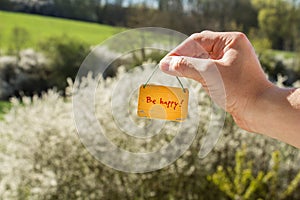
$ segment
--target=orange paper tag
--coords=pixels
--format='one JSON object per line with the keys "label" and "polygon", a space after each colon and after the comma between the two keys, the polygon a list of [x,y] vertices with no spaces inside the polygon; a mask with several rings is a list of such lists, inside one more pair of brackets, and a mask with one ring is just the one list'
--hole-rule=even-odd
{"label": "orange paper tag", "polygon": [[170,87],[149,84],[144,87],[144,85],[140,86],[138,104],[138,109],[137,113],[139,117],[144,117],[152,119],[153,118],[167,120],[178,121],[182,121],[187,118],[188,108],[188,103],[189,93],[188,89],[183,90],[182,88]]}

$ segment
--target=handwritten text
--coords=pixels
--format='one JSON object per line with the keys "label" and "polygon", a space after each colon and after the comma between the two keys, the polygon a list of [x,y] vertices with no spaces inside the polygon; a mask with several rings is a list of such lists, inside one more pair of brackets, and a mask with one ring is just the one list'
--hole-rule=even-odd
{"label": "handwritten text", "polygon": [[[150,103],[155,104],[165,105],[167,108],[171,108],[175,110],[176,110],[177,106],[178,108],[179,102],[173,101],[166,101],[162,99],[164,98],[159,98],[159,101],[155,100],[157,99],[152,99],[151,96],[147,96],[146,99],[146,103]],[[182,100],[181,104],[183,102]]]}

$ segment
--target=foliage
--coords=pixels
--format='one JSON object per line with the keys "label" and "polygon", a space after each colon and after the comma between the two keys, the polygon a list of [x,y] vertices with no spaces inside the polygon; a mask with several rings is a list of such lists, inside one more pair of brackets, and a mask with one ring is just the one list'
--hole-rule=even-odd
{"label": "foliage", "polygon": [[31,49],[27,49],[19,52],[17,56],[4,56],[0,57],[0,99],[5,100],[12,96],[26,95],[30,96],[34,94],[41,94],[42,91],[46,91],[50,86],[47,81],[47,74],[48,74],[46,66],[47,60],[41,53],[38,53]]}
{"label": "foliage", "polygon": [[10,0],[2,0],[1,2],[0,9],[3,10],[11,10],[12,8],[12,4]]}
{"label": "foliage", "polygon": [[270,40],[266,37],[263,36],[263,34],[258,34],[259,32],[260,31],[255,28],[251,29],[248,35],[249,39],[250,39],[251,43],[255,49],[256,53],[260,56],[262,54],[267,50],[272,48],[272,44]]}
{"label": "foliage", "polygon": [[19,52],[24,48],[26,44],[29,40],[29,34],[27,30],[21,27],[14,27],[12,30],[11,37],[9,42],[11,46],[10,45],[10,50],[13,55],[17,55],[17,56],[19,60]]}
{"label": "foliage", "polygon": [[295,61],[294,66],[296,71],[300,72],[300,51],[299,51],[295,54],[297,55]]}
{"label": "foliage", "polygon": [[8,112],[11,106],[12,105],[8,102],[4,101],[0,101],[0,120],[3,119],[3,115],[7,112]]}
{"label": "foliage", "polygon": [[[228,116],[223,131],[223,135],[214,150],[205,159],[200,159],[197,155],[207,129],[211,111],[209,98],[195,81],[187,82],[198,96],[201,116],[199,127],[195,127],[192,121],[185,127],[184,132],[188,133],[197,131],[197,137],[192,145],[184,155],[174,163],[166,168],[158,171],[141,174],[128,174],[116,171],[102,164],[94,158],[80,142],[72,116],[72,103],[69,96],[63,98],[55,91],[49,91],[40,98],[36,97],[30,98],[23,96],[22,100],[12,99],[12,108],[0,123],[0,180],[0,199],[124,199],[228,199],[224,193],[211,182],[207,180],[207,176],[216,172],[219,165],[225,169],[231,169],[241,172],[249,162],[256,162],[252,167],[253,174],[262,171],[266,172],[270,165],[271,153],[277,150],[281,153],[281,162],[285,164],[279,166],[278,191],[288,188],[287,191],[293,191],[299,181],[293,179],[299,171],[300,154],[298,150],[290,146],[262,136],[248,133],[235,126],[232,118]],[[84,110],[91,100],[87,98],[87,92],[96,92],[96,115],[107,137],[117,145],[129,151],[135,151],[142,152],[154,150],[169,142],[174,136],[179,125],[173,122],[166,122],[163,127],[161,133],[150,141],[142,141],[126,135],[117,127],[110,107],[112,94],[118,84],[121,90],[129,90],[133,81],[144,81],[145,77],[143,74],[150,74],[155,64],[148,64],[140,68],[132,70],[127,74],[120,68],[117,77],[104,79],[100,78],[96,81],[98,86],[96,91],[92,91],[88,88],[96,82],[91,76],[83,79],[80,85],[73,86],[71,80],[69,80],[70,87],[66,89],[68,95],[73,88],[82,87],[82,91],[74,95],[80,95],[80,108]],[[134,93],[127,113],[122,112],[117,114],[126,115],[125,123],[129,118],[143,128],[149,121],[137,117],[135,113],[136,105],[136,93]],[[238,164],[241,168],[237,169],[235,160],[236,150],[242,147],[247,142],[247,155],[244,163]],[[300,199],[299,194],[293,192],[289,198]],[[157,82],[167,84],[164,75]],[[122,96],[116,94],[117,101],[124,101]],[[90,124],[85,124],[86,130],[89,130]],[[130,80],[124,78],[128,75],[130,76]],[[118,105],[116,109],[123,109]],[[239,160],[243,157],[239,153]],[[175,78],[173,83],[178,84]],[[238,176],[237,180],[243,177]]]}
{"label": "foliage", "polygon": [[287,186],[283,191],[278,190],[280,184],[282,184],[278,181],[280,174],[279,169],[281,160],[279,151],[273,151],[271,160],[272,166],[267,172],[261,171],[256,171],[255,163],[251,161],[247,161],[247,152],[245,147],[236,152],[235,159],[235,168],[230,167],[226,168],[218,166],[217,170],[213,175],[208,176],[208,180],[213,182],[222,191],[228,196],[232,199],[240,199],[244,200],[261,198],[266,199],[286,199],[288,196],[293,194],[297,188],[300,182],[300,171],[291,182],[287,184]]}
{"label": "foliage", "polygon": [[55,86],[60,90],[64,90],[67,85],[66,80],[67,78],[71,78],[74,80],[82,62],[88,54],[89,50],[89,46],[84,42],[78,41],[74,38],[69,37],[65,35],[58,37],[53,37],[41,43],[41,47],[50,61],[48,68],[49,68],[49,72],[48,79],[51,86]]}
{"label": "foliage", "polygon": [[281,50],[285,49],[290,50],[294,50],[295,48],[294,44],[299,31],[297,23],[299,17],[296,11],[296,5],[291,2],[283,0],[272,0],[274,1],[266,0],[268,1],[260,0],[252,0],[252,4],[258,11],[258,22],[260,31],[272,42],[272,48]]}
{"label": "foliage", "polygon": [[[132,27],[158,26],[173,29],[188,34],[207,29],[219,31],[241,31],[247,34],[254,30],[260,35],[258,39],[266,43],[267,41],[271,43],[272,48],[283,50],[296,50],[299,38],[300,27],[298,22],[300,17],[299,12],[300,7],[296,1],[276,0],[271,1],[257,0],[175,0],[158,0],[150,2],[145,0],[136,2],[132,1],[127,2],[121,1],[107,1],[89,0],[83,1],[77,0],[53,1],[49,0],[35,1],[30,0],[25,2],[21,1],[10,1],[15,6],[10,10],[30,13],[47,15],[72,19],[98,22],[115,26]],[[47,17],[43,23],[38,16],[17,15],[21,20],[13,20],[14,24],[7,19],[6,12],[4,16],[0,16],[4,22],[3,29],[5,33],[3,38],[7,38],[8,32],[13,24],[27,29],[33,37],[34,45],[42,33],[42,38],[64,34],[69,34],[80,39],[85,41],[90,44],[96,44],[112,34],[121,30],[102,26],[101,28],[95,24],[86,24],[72,21],[60,20],[55,20]],[[7,39],[5,39],[4,47],[7,48],[8,44]],[[50,30],[47,22],[49,22],[53,25]],[[103,29],[109,33],[102,36],[104,32]],[[38,28],[32,26],[36,24]],[[12,19],[16,17],[9,16]]]}
{"label": "foliage", "polygon": [[94,12],[90,12],[91,10],[96,9],[97,4],[95,0],[84,0],[86,1],[78,0],[63,0],[65,1],[57,0],[53,0],[53,6],[49,3],[53,10],[54,11],[56,16],[59,16],[63,18],[68,18],[73,19],[90,21],[94,21],[96,16]]}
{"label": "foliage", "polygon": [[259,59],[262,66],[265,71],[268,75],[269,79],[274,82],[278,80],[277,78],[279,75],[287,77],[284,83],[287,86],[292,86],[293,83],[300,79],[300,74],[299,65],[297,60],[298,60],[295,53],[270,50],[268,51],[265,50],[259,53]]}
{"label": "foliage", "polygon": [[[21,107],[19,102],[15,100],[11,112],[5,116],[5,120],[1,125],[1,144],[4,148],[0,155],[1,164],[10,165],[9,169],[2,166],[0,175],[2,177],[0,197],[7,199],[12,199],[16,197],[34,199],[75,199],[79,198],[98,199],[107,199],[160,198],[181,198],[186,194],[191,200],[204,195],[198,191],[199,187],[203,187],[200,180],[202,171],[193,169],[191,164],[187,165],[183,159],[169,168],[156,172],[144,174],[129,174],[119,173],[104,166],[94,159],[80,143],[72,118],[72,105],[69,99],[63,99],[55,92],[50,92],[41,99],[34,97],[32,101],[28,98],[23,98]],[[100,110],[99,120],[104,120],[106,125],[105,129],[111,133],[110,137],[120,134],[120,130],[115,128],[111,115],[106,96],[109,97],[112,89],[121,76],[117,79],[102,81],[98,89],[97,104],[104,107]],[[174,124],[171,123],[164,128],[167,135],[172,135],[174,130]],[[87,104],[90,100],[82,98],[82,105]],[[188,162],[197,162],[192,155],[187,154],[191,157]],[[190,181],[199,183],[192,185],[186,183]],[[138,73],[133,77],[141,78]],[[156,184],[158,179],[163,184]],[[88,79],[88,84],[94,80]],[[12,118],[18,117],[18,119],[9,118],[10,113]],[[217,190],[213,196],[218,196]],[[28,121],[25,126],[23,120]],[[188,131],[195,131],[194,127]],[[9,163],[17,165],[12,167]],[[148,69],[147,74],[153,69]],[[17,177],[12,180],[11,176]],[[21,168],[22,164],[27,166]],[[134,145],[129,148],[136,148]],[[23,134],[28,135],[23,138]],[[194,176],[198,178],[191,179]],[[16,128],[20,130],[12,130]]]}

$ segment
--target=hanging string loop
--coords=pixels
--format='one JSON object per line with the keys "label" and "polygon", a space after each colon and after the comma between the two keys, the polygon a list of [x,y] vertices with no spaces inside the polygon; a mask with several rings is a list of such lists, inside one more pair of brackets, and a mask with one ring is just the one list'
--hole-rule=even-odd
{"label": "hanging string loop", "polygon": [[[157,64],[155,68],[152,72],[151,74],[143,86],[145,88],[151,79],[154,75],[157,70],[158,70],[159,66],[159,64]],[[178,79],[180,78],[176,76],[176,78],[178,81],[181,87],[182,88],[184,93],[186,92],[186,91],[180,79]]]}

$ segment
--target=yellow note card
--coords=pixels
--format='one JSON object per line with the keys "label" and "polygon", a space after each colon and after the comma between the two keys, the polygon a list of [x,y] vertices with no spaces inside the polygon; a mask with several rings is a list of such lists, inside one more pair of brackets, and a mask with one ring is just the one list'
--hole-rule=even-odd
{"label": "yellow note card", "polygon": [[184,89],[175,87],[170,87],[150,84],[145,86],[144,85],[140,86],[139,92],[138,107],[137,113],[139,117],[144,117],[152,119],[159,119],[177,121],[182,121],[187,118],[188,110],[188,103],[189,93],[188,89]]}

